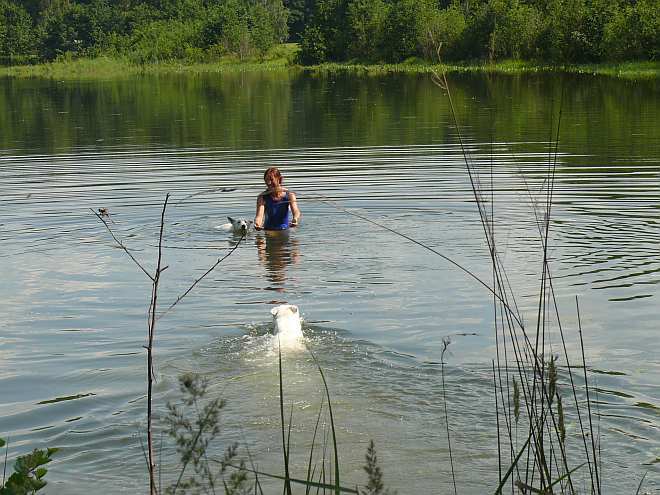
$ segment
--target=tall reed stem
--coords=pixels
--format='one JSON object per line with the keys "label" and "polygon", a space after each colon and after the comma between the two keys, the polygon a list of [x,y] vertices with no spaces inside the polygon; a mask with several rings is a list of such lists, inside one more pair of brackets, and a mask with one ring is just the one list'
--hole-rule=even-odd
{"label": "tall reed stem", "polygon": [[453,486],[455,495],[457,495],[457,488],[453,460],[449,422],[445,382],[444,361],[444,355],[450,343],[449,339],[445,337],[442,341],[443,347],[441,354],[441,373],[442,389],[444,408],[445,421],[447,438],[449,455]]}
{"label": "tall reed stem", "polygon": [[153,444],[152,419],[153,373],[153,345],[156,327],[156,314],[158,298],[158,292],[160,276],[164,268],[161,268],[162,264],[162,245],[164,229],[164,221],[165,213],[170,195],[167,193],[162,209],[159,234],[157,266],[153,278],[152,293],[150,307],[150,315],[148,324],[147,365],[147,380],[148,384],[147,401],[147,446],[149,463],[150,491],[150,495],[155,495],[157,492],[155,473],[156,469]]}

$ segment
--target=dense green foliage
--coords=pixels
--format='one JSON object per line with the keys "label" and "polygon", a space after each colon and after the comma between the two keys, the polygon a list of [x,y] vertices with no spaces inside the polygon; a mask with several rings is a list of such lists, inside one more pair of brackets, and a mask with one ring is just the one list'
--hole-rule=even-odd
{"label": "dense green foliage", "polygon": [[6,62],[36,61],[104,55],[122,57],[137,63],[150,63],[168,60],[211,61],[230,55],[242,60],[261,56],[275,45],[287,40],[301,44],[300,61],[306,64],[332,61],[399,62],[414,58],[435,59],[437,46],[442,45],[442,57],[448,61],[520,59],[556,64],[658,59],[660,55],[660,0],[218,0],[0,0],[0,57]]}
{"label": "dense green foliage", "polygon": [[6,59],[13,61],[22,57],[48,61],[60,57],[97,56],[103,54],[125,57],[135,62],[159,62],[165,60],[185,59],[190,61],[213,60],[226,55],[234,55],[240,58],[260,55],[273,46],[286,40],[288,35],[287,17],[288,13],[281,0],[225,0],[218,2],[211,0],[23,0],[0,0],[0,46]]}
{"label": "dense green foliage", "polygon": [[389,62],[400,62],[412,57],[434,58],[436,49],[441,43],[443,58],[450,60],[496,60],[512,58],[558,63],[578,63],[623,60],[656,60],[660,54],[660,0],[475,0],[471,1],[405,0],[318,0],[314,14],[303,35],[301,56],[306,62],[337,61],[356,59]]}

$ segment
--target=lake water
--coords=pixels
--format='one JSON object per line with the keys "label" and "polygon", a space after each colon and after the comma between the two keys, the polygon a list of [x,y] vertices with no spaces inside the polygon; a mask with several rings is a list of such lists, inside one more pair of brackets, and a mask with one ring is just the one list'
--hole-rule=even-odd
{"label": "lake water", "polygon": [[[226,398],[220,438],[211,449],[217,456],[234,440],[247,447],[260,470],[282,473],[277,354],[268,338],[271,306],[283,302],[298,304],[305,318],[304,331],[329,381],[344,484],[365,483],[362,467],[368,441],[374,438],[386,484],[402,493],[452,492],[440,369],[443,336],[452,339],[444,360],[453,455],[459,493],[492,493],[497,485],[497,443],[491,368],[495,353],[492,295],[475,280],[432,252],[346,211],[357,213],[429,246],[492,283],[490,258],[445,94],[426,75],[322,75],[276,72],[144,77],[104,83],[0,79],[0,394],[0,436],[10,439],[9,459],[36,447],[60,447],[48,472],[49,493],[146,493],[148,484],[141,445],[145,424],[145,340],[150,281],[116,245],[90,209],[108,208],[111,226],[149,270],[155,266],[161,206],[167,192],[171,194],[166,220],[160,300],[165,308],[239,239],[216,228],[230,216],[251,218],[265,167],[279,165],[289,188],[297,192],[304,220],[286,239],[253,233],[175,309],[157,322],[155,388],[156,427],[160,432],[167,402],[180,400],[177,377],[188,370],[208,378],[211,396]],[[551,153],[551,133],[562,111],[549,245],[552,275],[571,359],[580,361],[575,295],[578,300],[601,448],[604,493],[633,493],[645,472],[645,492],[660,493],[660,285],[660,84],[586,76],[459,76],[449,77],[460,128],[495,225],[495,238],[521,314],[532,329],[536,320],[542,257],[534,213],[542,206]],[[324,388],[309,354],[286,352],[283,358],[285,415],[292,411],[291,447],[294,476],[303,477]],[[164,484],[177,472],[172,443],[159,432],[156,437]],[[553,353],[562,354],[555,323],[547,327]],[[263,481],[267,494],[281,491],[280,482]],[[581,435],[573,420],[567,434],[575,440]],[[327,415],[322,417],[319,436],[327,435]],[[565,388],[568,374],[562,367],[559,380]]]}

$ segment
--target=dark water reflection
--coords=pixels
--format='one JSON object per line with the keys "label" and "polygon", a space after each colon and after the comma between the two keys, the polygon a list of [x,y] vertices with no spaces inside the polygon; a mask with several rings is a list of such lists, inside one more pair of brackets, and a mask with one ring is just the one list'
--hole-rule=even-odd
{"label": "dark water reflection", "polygon": [[[108,208],[113,229],[152,270],[164,193],[173,193],[167,216],[162,304],[170,303],[241,239],[216,228],[229,216],[251,218],[265,167],[280,165],[287,185],[299,195],[303,226],[285,235],[253,234],[179,306],[158,323],[156,413],[162,418],[166,401],[179,399],[176,377],[185,370],[203,373],[228,401],[223,418],[223,439],[248,442],[261,467],[277,470],[280,462],[277,357],[266,335],[272,303],[298,303],[306,319],[305,331],[332,385],[346,480],[359,483],[365,446],[374,437],[388,482],[402,493],[451,492],[438,365],[444,336],[452,336],[448,365],[449,400],[460,493],[493,492],[497,475],[490,365],[494,350],[491,298],[479,284],[434,255],[344,211],[355,211],[420,241],[464,265],[487,282],[493,275],[446,97],[424,75],[323,75],[277,72],[149,77],[120,81],[77,82],[0,80],[0,333],[0,435],[12,437],[10,455],[42,445],[63,447],[48,475],[53,493],[90,493],[102,483],[112,492],[143,490],[146,482],[137,434],[144,422],[144,334],[150,282],[116,247],[89,209]],[[603,444],[603,475],[607,493],[632,493],[646,470],[648,493],[659,492],[660,364],[657,339],[660,288],[660,104],[658,83],[580,76],[451,76],[452,93],[477,179],[494,217],[498,245],[524,319],[534,322],[541,265],[536,217],[544,201],[552,149],[549,139],[562,107],[549,255],[570,354],[577,354],[575,299],[578,295]],[[294,405],[293,464],[303,472],[323,389],[309,356],[285,356],[287,397]],[[173,445],[164,445],[165,471],[174,472]],[[580,442],[574,422],[568,432],[572,441]],[[559,352],[555,330],[552,353]]]}
{"label": "dark water reflection", "polygon": [[288,266],[300,262],[300,244],[298,239],[292,238],[289,231],[265,231],[263,236],[260,236],[255,239],[259,260],[264,266],[266,270],[267,278],[270,283],[269,289],[279,291],[283,291],[287,276],[286,274]]}
{"label": "dark water reflection", "polygon": [[[4,80],[1,86],[0,121],[3,131],[0,141],[3,148],[43,153],[62,152],[83,148],[175,146],[180,147],[218,147],[227,149],[350,146],[410,145],[444,141],[455,133],[448,114],[448,101],[426,75],[379,75],[358,77],[345,74],[313,76],[304,73],[276,72],[147,77],[126,81],[79,82]],[[654,126],[659,110],[657,81],[624,81],[601,77],[544,75],[478,77],[453,74],[452,91],[464,132],[474,142],[547,142],[562,100],[563,118],[561,149],[590,157],[585,164],[617,169],[616,157],[647,157],[658,149]]]}

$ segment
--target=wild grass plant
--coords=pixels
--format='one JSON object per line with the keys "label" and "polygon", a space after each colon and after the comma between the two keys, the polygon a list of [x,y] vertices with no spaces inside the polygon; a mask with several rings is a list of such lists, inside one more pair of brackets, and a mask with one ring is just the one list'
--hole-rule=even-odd
{"label": "wild grass plant", "polygon": [[[540,283],[534,326],[527,326],[516,302],[516,295],[510,283],[496,240],[497,225],[494,220],[494,202],[483,185],[486,179],[481,177],[463,143],[457,114],[452,99],[449,85],[444,72],[434,72],[433,79],[437,86],[446,93],[462,153],[491,261],[493,308],[495,327],[496,359],[493,363],[493,375],[497,423],[499,483],[496,493],[501,493],[508,482],[522,493],[575,493],[582,484],[574,483],[573,475],[586,464],[589,472],[587,483],[589,493],[601,493],[600,460],[598,454],[600,439],[595,437],[590,404],[587,371],[578,308],[578,325],[586,398],[586,413],[578,394],[556,297],[548,256],[550,241],[550,230],[562,111],[560,100],[557,124],[553,126],[548,155],[547,175],[541,190],[537,194],[541,201],[532,201],[536,222],[540,244]],[[566,415],[558,382],[557,357],[553,355],[550,337],[552,324],[556,325],[561,340],[560,347],[570,383],[570,392],[583,448],[571,446],[569,451],[566,441]],[[528,432],[523,446],[518,445],[518,429],[522,426]],[[490,185],[493,180],[491,166]]]}
{"label": "wild grass plant", "polygon": [[[180,471],[175,481],[164,490],[166,494],[182,493],[207,489],[213,494],[218,486],[218,490],[221,486],[227,494],[246,493],[247,476],[244,461],[236,461],[238,444],[233,443],[227,447],[222,458],[218,460],[209,458],[208,448],[217,439],[220,432],[220,413],[225,404],[224,400],[217,398],[207,400],[208,380],[194,374],[185,374],[178,378],[182,395],[181,404],[167,403],[168,412],[165,418],[168,435],[176,442],[176,450],[180,457]],[[235,462],[237,466],[228,473],[229,466]]]}

